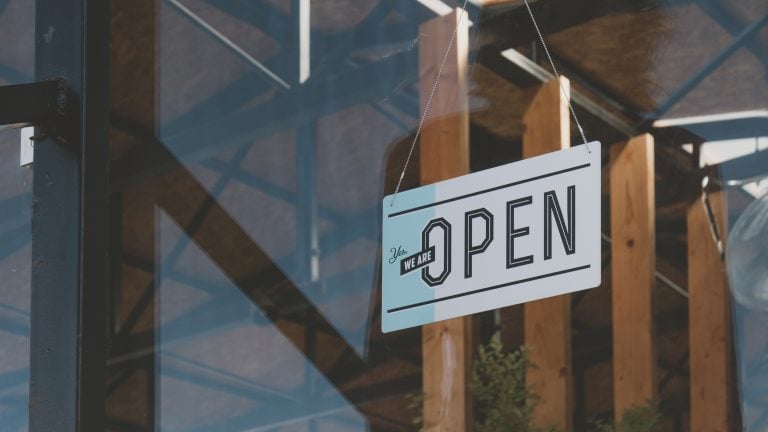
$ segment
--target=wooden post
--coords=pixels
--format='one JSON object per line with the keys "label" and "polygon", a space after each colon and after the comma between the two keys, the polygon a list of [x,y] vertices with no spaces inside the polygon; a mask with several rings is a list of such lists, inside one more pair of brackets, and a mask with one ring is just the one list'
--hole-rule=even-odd
{"label": "wooden post", "polygon": [[[688,247],[689,332],[690,344],[691,430],[703,432],[725,432],[731,430],[732,408],[730,379],[731,369],[731,333],[728,290],[725,268],[712,236],[710,222],[702,199],[696,199],[687,211]],[[726,226],[722,203],[723,193],[710,194],[713,211],[717,220],[719,234],[723,235]]]}
{"label": "wooden post", "polygon": [[[469,119],[466,80],[468,56],[468,31],[467,18],[456,9],[453,13],[432,19],[420,26],[420,34],[425,35],[420,40],[420,78],[421,112],[424,112],[454,31],[459,26],[430,105],[420,139],[420,163],[422,184],[427,184],[469,173]],[[460,432],[472,430],[471,402],[468,392],[471,375],[472,342],[471,317],[462,317],[423,326],[423,350],[424,430],[428,432]]]}
{"label": "wooden post", "polygon": [[612,285],[614,405],[615,419],[619,420],[627,408],[644,405],[656,398],[656,363],[652,303],[652,291],[655,284],[655,200],[654,177],[654,142],[652,137],[646,134],[612,146],[610,156],[610,170]]}
{"label": "wooden post", "polygon": [[[160,303],[157,296],[159,265],[159,227],[158,210],[148,192],[155,189],[144,182],[122,187],[110,196],[111,217],[110,281],[109,292],[112,320],[108,334],[110,339],[119,340],[121,332],[127,331],[125,325],[134,326],[130,336],[141,334],[149,347],[160,343],[159,334],[151,330],[159,328]],[[160,0],[116,0],[111,2],[110,60],[111,68],[110,106],[114,112],[147,133],[139,143],[116,136],[109,150],[125,149],[127,143],[154,149],[148,141],[153,139],[159,128],[160,110],[158,104],[160,93],[159,55],[156,51],[160,43]],[[106,397],[106,415],[110,418],[134,418],[139,429],[154,430],[159,423],[157,384],[160,376],[157,352],[150,351],[145,354],[146,364],[131,379]],[[142,270],[123,271],[128,260],[124,255],[133,255],[147,264]],[[118,376],[119,368],[108,368],[108,377]],[[142,295],[147,302],[144,308],[140,306]],[[128,400],[132,403],[117,402]]]}
{"label": "wooden post", "polygon": [[[571,295],[563,295],[527,303],[524,310],[525,344],[534,348],[530,353],[530,359],[534,367],[527,371],[527,383],[535,388],[541,399],[534,415],[535,423],[542,427],[555,426],[558,431],[568,432],[572,431],[572,373],[571,350]],[[524,131],[523,136],[523,157],[528,158],[567,148],[570,144],[570,125],[568,103],[563,91],[570,92],[569,80],[561,77],[562,85],[556,80],[549,81],[539,88],[523,118]]]}

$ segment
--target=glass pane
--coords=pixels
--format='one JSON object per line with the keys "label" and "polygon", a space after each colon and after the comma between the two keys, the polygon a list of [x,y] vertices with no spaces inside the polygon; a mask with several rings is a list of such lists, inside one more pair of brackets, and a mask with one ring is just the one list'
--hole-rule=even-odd
{"label": "glass pane", "polygon": [[21,167],[19,163],[20,130],[0,130],[0,282],[0,356],[0,422],[7,431],[26,431],[28,422],[30,345],[31,243],[32,166]]}
{"label": "glass pane", "polygon": [[[0,126],[0,421],[1,429],[11,431],[27,431],[29,415],[30,334],[32,169],[31,165],[21,166],[20,144],[22,140],[22,130]],[[0,85],[24,83],[33,81],[34,69],[35,2],[23,0],[0,1]],[[25,137],[31,135],[31,128],[24,131]],[[4,104],[11,104],[15,101],[0,101]],[[26,148],[31,152],[31,145]]]}
{"label": "glass pane", "polygon": [[[394,191],[420,123],[422,106],[433,84],[427,80],[419,51],[437,38],[450,39],[454,28],[433,35],[420,26],[465,3],[448,0],[311,2],[309,24],[298,25],[301,1],[171,0],[114,1],[112,5],[111,169],[112,173],[110,343],[107,412],[109,430],[216,431],[408,431],[422,428],[423,377],[431,371],[419,328],[381,333],[381,198]],[[525,338],[524,304],[472,316],[472,352],[503,346],[496,360],[476,354],[468,372],[484,367],[497,371],[469,392],[478,431],[492,430],[493,408],[527,427],[571,423],[578,432],[627,417],[615,397],[642,387],[651,393],[633,398],[631,410],[664,431],[690,431],[711,412],[727,413],[727,430],[765,429],[763,317],[741,304],[732,272],[764,255],[720,259],[717,243],[726,254],[752,250],[731,238],[742,214],[760,221],[758,199],[763,192],[768,109],[766,2],[750,0],[741,2],[622,2],[600,5],[535,2],[533,9],[555,61],[571,84],[575,111],[588,139],[603,142],[603,219],[603,284],[565,299],[567,364],[548,363]],[[467,118],[470,170],[477,171],[522,159],[527,112],[535,92],[552,71],[525,7],[516,2],[468,1],[467,84]],[[654,218],[649,249],[630,270],[646,272],[652,307],[644,323],[625,315],[612,316],[614,293],[633,279],[613,280],[612,231],[621,233],[622,221],[610,221],[611,205],[628,195],[610,196],[610,153],[633,136],[653,135],[652,175],[647,181],[656,196],[644,210]],[[623,385],[614,379],[615,324],[645,326],[653,336],[647,368],[654,373]],[[566,401],[572,417],[526,413],[520,403],[543,389],[521,385],[533,367],[567,381],[574,394]],[[418,143],[401,189],[419,186],[421,160]],[[693,324],[702,297],[711,310],[712,337]],[[706,351],[718,353],[719,381],[702,379],[715,373],[699,367]],[[522,346],[535,364],[519,362],[504,370]],[[709,279],[697,280],[691,268],[718,269]],[[713,404],[704,410],[696,396],[703,390]],[[696,245],[716,251],[703,262]],[[574,121],[570,143],[582,143]],[[545,332],[553,331],[549,322],[530,323]],[[699,296],[716,284],[721,279],[714,297]],[[535,413],[550,401],[540,400]]]}
{"label": "glass pane", "polygon": [[768,351],[768,308],[766,302],[768,294],[768,276],[766,264],[766,253],[768,246],[768,177],[766,161],[768,150],[768,134],[739,140],[709,142],[702,147],[703,155],[712,162],[719,165],[719,177],[727,184],[724,201],[717,210],[727,222],[727,238],[725,258],[730,289],[732,294],[733,336],[738,383],[738,393],[744,431],[758,431],[765,428],[768,423],[768,401],[765,396],[768,386],[766,371],[766,355]]}
{"label": "glass pane", "polygon": [[26,83],[34,81],[34,64],[35,10],[35,2],[26,0],[2,0],[0,4],[0,85]]}

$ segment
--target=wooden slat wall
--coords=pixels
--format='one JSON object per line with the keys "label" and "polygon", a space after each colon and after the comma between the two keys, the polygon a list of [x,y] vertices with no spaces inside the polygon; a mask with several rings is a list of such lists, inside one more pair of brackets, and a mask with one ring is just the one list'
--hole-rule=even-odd
{"label": "wooden slat wall", "polygon": [[642,135],[611,147],[610,168],[612,285],[614,405],[616,420],[620,419],[627,408],[643,405],[656,398],[656,360],[654,344],[652,293],[655,282],[655,232],[654,141],[650,135]]}
{"label": "wooden slat wall", "polygon": [[[544,428],[554,424],[558,431],[567,432],[572,431],[572,373],[571,350],[571,295],[563,295],[555,297],[527,303],[524,310],[525,344],[534,348],[530,353],[530,360],[535,366],[527,371],[527,381],[542,398],[535,414],[535,422]],[[554,80],[544,84],[539,88],[523,118],[524,131],[523,138],[523,157],[528,158],[570,147],[570,124],[567,100],[558,81]],[[568,92],[570,88],[568,80],[561,77],[564,89]]]}
{"label": "wooden slat wall", "polygon": [[[461,20],[458,8],[451,14],[433,19],[420,26],[420,34],[429,36],[420,38],[420,77],[421,111],[423,113],[440,67],[455,29],[459,27],[431,103],[420,141],[421,184],[427,184],[469,173],[469,118],[466,80],[468,56],[468,28],[466,14]],[[463,317],[423,326],[423,350],[424,430],[428,432],[461,432],[471,430],[471,401],[468,393],[471,376],[472,334],[471,317]]]}
{"label": "wooden slat wall", "polygon": [[[687,211],[688,247],[689,332],[690,344],[691,424],[691,430],[701,432],[725,432],[731,430],[732,408],[731,357],[731,333],[728,290],[725,268],[711,233],[710,222],[702,199],[696,199]],[[721,235],[725,232],[725,214],[722,200],[724,195],[719,192],[710,195],[712,207]]]}

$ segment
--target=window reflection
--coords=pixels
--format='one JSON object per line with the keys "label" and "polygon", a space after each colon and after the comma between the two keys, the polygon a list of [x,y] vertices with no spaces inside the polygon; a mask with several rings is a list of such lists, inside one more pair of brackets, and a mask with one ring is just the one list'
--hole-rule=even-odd
{"label": "window reflection", "polygon": [[[408,410],[409,396],[422,393],[422,336],[418,329],[383,335],[379,329],[379,208],[381,197],[394,189],[420,114],[418,46],[433,35],[421,34],[418,26],[457,2],[405,1],[311,2],[310,70],[301,69],[294,6],[301,2],[207,0],[113,1],[112,186],[113,226],[108,418],[111,430],[415,430],[418,411]],[[665,430],[690,430],[690,353],[687,209],[701,193],[701,174],[709,173],[715,185],[730,187],[726,163],[739,145],[720,140],[749,138],[743,123],[704,127],[701,116],[765,111],[764,31],[753,30],[748,43],[733,45],[737,37],[768,12],[762,2],[695,4],[673,1],[594,6],[535,5],[557,61],[572,82],[577,111],[589,137],[610,145],[650,129],[656,140],[656,283],[654,291],[659,402]],[[475,171],[521,158],[522,117],[534,89],[548,73],[526,12],[514,2],[473,2],[469,86],[471,165]],[[573,296],[571,301],[575,424],[581,431],[590,419],[612,418],[612,347],[611,286],[607,281],[602,287]],[[508,350],[522,344],[522,307],[476,317],[478,346],[499,330]],[[741,384],[758,365],[742,351],[762,340],[749,313],[734,305]],[[744,389],[745,425],[761,424],[760,379]],[[732,225],[759,194],[752,183],[738,188],[750,196],[727,197],[727,222]],[[610,237],[604,237],[604,280],[610,281]],[[403,187],[417,186],[418,163],[413,162]],[[722,167],[702,173],[700,160]],[[719,149],[728,149],[728,157],[715,157]],[[722,61],[711,63],[719,53],[728,51]],[[610,198],[605,190],[603,207],[607,211]]]}
{"label": "window reflection", "polygon": [[5,431],[26,431],[28,422],[29,387],[31,264],[31,234],[32,170],[30,166],[19,167],[19,152],[20,130],[0,130],[0,282],[0,347],[0,424]]}
{"label": "window reflection", "polygon": [[5,0],[0,3],[0,85],[27,83],[34,81],[34,72],[35,2],[23,0]]}
{"label": "window reflection", "polygon": [[[0,429],[16,432],[27,431],[29,412],[31,259],[32,167],[20,167],[20,129],[0,128]],[[34,74],[34,49],[35,7],[34,2],[22,0],[0,1],[0,85],[6,85],[32,82]],[[11,105],[14,101],[1,101]]]}

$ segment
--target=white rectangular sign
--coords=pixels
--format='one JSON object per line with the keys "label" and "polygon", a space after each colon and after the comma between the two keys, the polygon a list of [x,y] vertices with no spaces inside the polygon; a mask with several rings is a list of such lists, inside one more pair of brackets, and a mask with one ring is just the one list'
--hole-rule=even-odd
{"label": "white rectangular sign", "polygon": [[601,283],[601,147],[598,141],[581,146],[536,157],[403,192],[385,197],[383,203],[382,273],[382,331],[387,332],[595,287]]}
{"label": "white rectangular sign", "polygon": [[24,167],[33,163],[34,151],[34,143],[32,139],[34,132],[34,127],[25,127],[20,130],[20,166]]}

